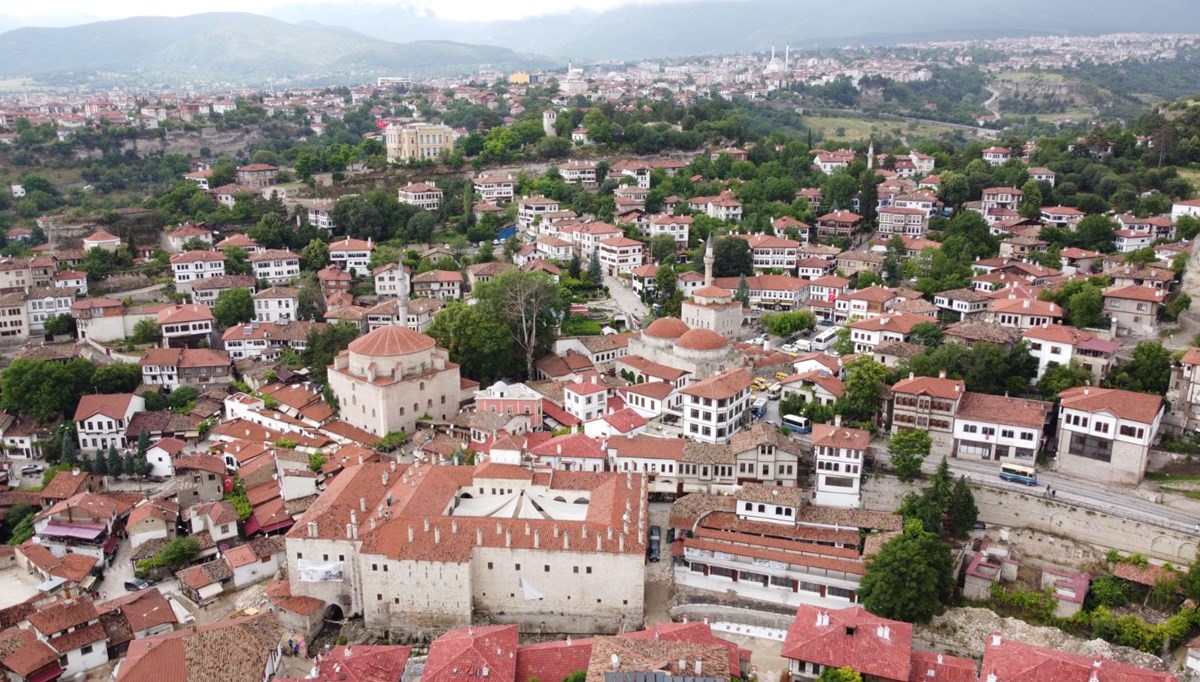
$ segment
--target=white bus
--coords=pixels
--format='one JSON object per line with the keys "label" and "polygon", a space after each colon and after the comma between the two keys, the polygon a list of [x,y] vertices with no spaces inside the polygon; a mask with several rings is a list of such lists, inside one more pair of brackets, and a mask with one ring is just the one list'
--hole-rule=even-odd
{"label": "white bus", "polygon": [[999,476],[1002,480],[1021,483],[1031,486],[1037,485],[1037,476],[1036,471],[1033,467],[1017,464],[1004,463],[1001,467]]}
{"label": "white bus", "polygon": [[786,415],[782,417],[782,425],[789,431],[802,434],[811,432],[811,425],[808,419],[800,415]]}

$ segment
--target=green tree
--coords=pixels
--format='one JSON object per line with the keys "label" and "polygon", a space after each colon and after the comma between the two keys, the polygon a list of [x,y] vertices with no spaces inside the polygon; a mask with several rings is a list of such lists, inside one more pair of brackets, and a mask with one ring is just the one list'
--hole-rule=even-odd
{"label": "green tree", "polygon": [[463,375],[489,385],[498,379],[515,375],[520,369],[520,352],[516,349],[514,339],[507,325],[472,306],[456,301],[450,303],[436,315],[427,333],[436,340],[439,346],[447,350],[452,361],[459,364]]}
{"label": "green tree", "polygon": [[935,323],[928,322],[915,325],[910,332],[910,342],[925,346],[936,346],[941,344],[943,340],[943,332],[940,326]]}
{"label": "green tree", "polygon": [[328,245],[320,239],[313,239],[306,244],[300,252],[302,268],[306,270],[317,271],[323,268],[329,264]]}
{"label": "green tree", "polygon": [[846,394],[842,399],[844,416],[852,420],[862,422],[872,422],[878,414],[883,402],[885,381],[888,375],[888,369],[865,355],[853,359],[845,366],[847,374],[845,381]]}
{"label": "green tree", "polygon": [[750,303],[750,292],[747,280],[745,275],[741,275],[739,278],[737,287],[733,297],[734,300],[740,302],[744,307],[749,307]]}
{"label": "green tree", "polygon": [[891,436],[888,443],[888,449],[891,461],[900,480],[907,482],[914,480],[920,473],[922,463],[929,454],[932,447],[932,441],[927,431],[922,429],[899,431]]}
{"label": "green tree", "polygon": [[603,272],[599,257],[599,249],[594,249],[589,261],[588,274],[588,279],[591,284],[596,287],[603,286]]}
{"label": "green tree", "polygon": [[1177,296],[1169,301],[1159,309],[1159,318],[1162,320],[1172,322],[1176,321],[1182,313],[1190,309],[1192,300],[1189,294],[1180,292]]}
{"label": "green tree", "polygon": [[76,324],[74,318],[68,313],[63,313],[49,318],[44,321],[44,329],[47,334],[55,336],[74,336],[76,332]]}
{"label": "green tree", "polygon": [[406,235],[408,242],[425,243],[430,241],[437,221],[435,215],[431,212],[423,210],[410,217],[406,225]]}
{"label": "green tree", "polygon": [[533,368],[534,358],[549,347],[553,340],[554,330],[569,306],[569,297],[564,289],[542,272],[510,270],[479,286],[476,295],[481,310],[501,321],[509,328],[517,347],[524,356],[526,377],[534,377]]}
{"label": "green tree", "polygon": [[1196,558],[1191,564],[1188,571],[1181,580],[1181,586],[1186,596],[1191,599],[1196,600],[1200,600],[1200,552],[1198,552]]}
{"label": "green tree", "polygon": [[738,237],[724,237],[715,241],[714,246],[714,262],[713,269],[714,277],[734,277],[754,274],[753,265],[753,254],[748,242]]}
{"label": "green tree", "polygon": [[160,550],[158,557],[164,566],[175,568],[185,566],[189,563],[199,554],[200,548],[196,538],[188,536],[173,538]]}
{"label": "green tree", "polygon": [[161,329],[156,321],[150,318],[146,318],[138,321],[133,328],[133,332],[129,339],[136,344],[148,344],[160,342],[162,338]]}
{"label": "green tree", "polygon": [[221,291],[212,308],[212,315],[222,327],[228,328],[251,321],[255,318],[254,304],[253,297],[249,289],[238,287]]}
{"label": "green tree", "polygon": [[92,379],[95,368],[88,360],[77,358],[64,364],[37,359],[16,359],[0,375],[0,405],[5,411],[15,414],[31,414],[40,422],[48,422],[60,415],[73,413],[82,394],[93,392]]}
{"label": "green tree", "polygon": [[1054,400],[1061,392],[1073,387],[1089,385],[1094,381],[1094,376],[1091,371],[1085,368],[1076,360],[1072,360],[1067,364],[1050,363],[1036,385],[1037,392],[1048,400]]}
{"label": "green tree", "polygon": [[[123,461],[121,455],[114,446],[110,446],[107,455],[106,467],[108,474],[115,477],[121,475],[123,470]],[[98,459],[101,455],[98,451],[97,455]]]}
{"label": "green tree", "polygon": [[817,678],[817,682],[863,682],[862,675],[848,667],[837,668],[827,667],[822,671],[821,675]]}
{"label": "green tree", "polygon": [[75,438],[69,438],[63,437],[61,441],[60,461],[65,464],[70,465],[77,463],[78,457],[75,441]]}
{"label": "green tree", "polygon": [[948,519],[951,533],[962,538],[971,530],[978,519],[978,509],[970,486],[965,478],[960,476],[955,482],[951,492],[946,512]]}
{"label": "green tree", "polygon": [[573,250],[572,255],[567,267],[568,275],[571,279],[580,280],[582,272],[581,265],[581,261],[578,252]]}
{"label": "green tree", "polygon": [[970,197],[970,185],[967,178],[964,174],[952,171],[946,171],[939,175],[940,182],[938,192],[938,196],[949,206],[957,208],[967,201]]}
{"label": "green tree", "polygon": [[346,349],[350,343],[360,335],[357,325],[349,322],[340,321],[333,324],[328,324],[322,330],[314,329],[310,331],[306,340],[306,346],[300,355],[301,360],[309,371],[309,377],[317,383],[324,384],[327,380],[327,369],[337,354]]}
{"label": "green tree", "polygon": [[1140,392],[1165,395],[1170,383],[1171,365],[1171,354],[1158,342],[1147,341],[1136,344],[1132,355],[1132,359],[1128,362],[1118,364],[1111,372],[1106,385],[1111,387]]}
{"label": "green tree", "polygon": [[1018,208],[1019,213],[1026,218],[1036,219],[1040,216],[1043,200],[1041,189],[1037,181],[1030,179],[1022,186],[1022,198]]}
{"label": "green tree", "polygon": [[870,560],[858,593],[865,608],[878,616],[909,622],[927,622],[934,616],[942,613],[952,594],[954,583],[952,564],[949,548],[939,540],[938,536],[925,530],[920,521],[908,520],[905,524],[903,533],[885,543],[877,555]]}
{"label": "green tree", "polygon": [[0,527],[0,541],[10,545],[18,545],[31,538],[34,530],[32,523],[38,510],[36,506],[31,504],[19,503],[8,508],[3,517],[3,523]]}
{"label": "green tree", "polygon": [[103,394],[132,393],[142,382],[142,375],[140,367],[131,363],[116,362],[100,366],[93,372],[93,388],[95,393]]}
{"label": "green tree", "polygon": [[778,337],[787,338],[799,332],[814,329],[816,325],[816,318],[810,310],[802,310],[763,314],[761,319],[770,334]]}
{"label": "green tree", "polygon": [[650,255],[654,262],[662,264],[668,257],[673,257],[676,251],[677,247],[675,239],[670,234],[661,234],[653,236],[649,241],[649,247]]}
{"label": "green tree", "polygon": [[226,274],[233,275],[247,275],[252,274],[252,267],[249,262],[249,253],[244,247],[231,247],[224,250],[226,258],[225,268]]}
{"label": "green tree", "polygon": [[1101,214],[1093,214],[1085,217],[1079,222],[1070,239],[1070,245],[1085,249],[1108,253],[1113,251],[1115,247],[1113,242],[1118,225],[1113,219]]}

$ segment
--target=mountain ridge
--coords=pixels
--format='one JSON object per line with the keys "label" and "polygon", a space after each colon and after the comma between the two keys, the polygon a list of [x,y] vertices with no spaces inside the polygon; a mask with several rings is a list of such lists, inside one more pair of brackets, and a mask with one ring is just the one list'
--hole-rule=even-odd
{"label": "mountain ridge", "polygon": [[858,0],[853,3],[821,3],[799,0],[706,0],[688,3],[637,4],[600,12],[580,10],[519,21],[470,22],[441,20],[402,6],[319,2],[279,6],[268,14],[291,21],[310,19],[346,26],[370,35],[387,35],[399,40],[420,36],[432,38],[454,36],[471,43],[537,47],[534,51],[564,59],[633,59],[758,51],[788,43],[798,48],[831,47],[848,44],[885,44],[932,36],[942,39],[1058,34],[1087,34],[1133,32],[1200,32],[1200,13],[1195,12],[1193,0],[1143,0],[1140,11],[1131,13],[1125,0],[1094,0],[1083,13],[1078,8],[1036,0],[1016,0],[1000,5],[990,0],[914,0],[900,4],[887,0]]}
{"label": "mountain ridge", "polygon": [[[300,25],[249,13],[201,13],[184,17],[134,17],[59,28],[22,27],[0,34],[0,77],[106,73],[111,72],[251,84],[275,82],[352,82],[389,74],[439,75],[472,71],[483,65],[512,68],[538,64],[546,67],[554,63],[542,57],[518,54],[506,48],[447,41],[391,42],[368,36],[343,26]],[[62,45],[72,45],[70,50],[58,49]]]}

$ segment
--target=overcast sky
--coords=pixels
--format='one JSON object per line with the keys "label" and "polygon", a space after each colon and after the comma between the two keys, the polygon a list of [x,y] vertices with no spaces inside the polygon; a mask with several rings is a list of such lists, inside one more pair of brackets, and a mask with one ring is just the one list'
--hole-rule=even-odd
{"label": "overcast sky", "polygon": [[[199,12],[244,11],[262,13],[283,5],[302,3],[306,0],[207,0],[202,4],[156,0],[107,0],[103,2],[92,0],[51,0],[49,4],[29,3],[0,3],[0,14],[20,17],[55,16],[63,19],[77,13],[81,22],[99,19],[112,19],[133,16],[155,15],[180,16]],[[554,13],[561,13],[580,8],[600,11],[624,5],[672,2],[689,2],[695,0],[508,0],[501,2],[493,0],[350,0],[308,0],[314,2],[407,6],[417,7],[442,19],[471,20],[517,19]]]}

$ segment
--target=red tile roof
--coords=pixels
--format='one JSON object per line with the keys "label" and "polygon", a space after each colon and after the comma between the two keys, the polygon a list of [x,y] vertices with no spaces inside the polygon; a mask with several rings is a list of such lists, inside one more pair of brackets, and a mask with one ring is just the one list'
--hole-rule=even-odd
{"label": "red tile roof", "polygon": [[892,393],[917,394],[928,394],[935,397],[953,400],[959,398],[965,390],[965,383],[960,380],[932,377],[911,377],[893,384]]}
{"label": "red tile roof", "polygon": [[[912,625],[875,616],[859,606],[838,610],[801,605],[788,632],[780,654],[785,658],[810,662],[830,667],[848,667],[863,674],[890,680],[904,681],[909,679],[912,644]],[[1011,680],[1024,679],[1011,676]]]}
{"label": "red tile roof", "polygon": [[448,631],[436,639],[429,649],[421,682],[464,682],[483,678],[486,669],[488,676],[500,680],[513,680],[516,673],[516,654],[518,646],[518,627],[514,625],[501,625],[468,628]]}
{"label": "red tile roof", "polygon": [[1149,670],[1097,656],[1093,658],[1048,649],[1005,638],[996,633],[988,638],[982,661],[981,676],[986,679],[988,675],[994,674],[998,682],[1006,682],[1010,680],[1025,682],[1151,682],[1177,682],[1178,677],[1166,673]]}
{"label": "red tile roof", "polygon": [[431,337],[398,325],[385,325],[352,342],[348,347],[350,352],[366,356],[379,357],[388,357],[413,354],[431,349],[435,346],[435,340]]}
{"label": "red tile roof", "polygon": [[1161,396],[1107,388],[1082,386],[1065,390],[1059,394],[1061,407],[1093,413],[1100,412],[1107,412],[1119,418],[1147,424],[1153,423],[1162,411],[1164,401]]}

